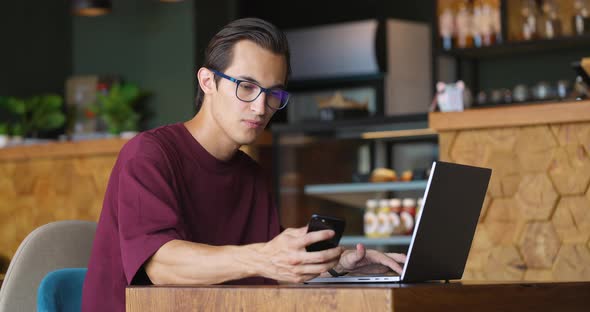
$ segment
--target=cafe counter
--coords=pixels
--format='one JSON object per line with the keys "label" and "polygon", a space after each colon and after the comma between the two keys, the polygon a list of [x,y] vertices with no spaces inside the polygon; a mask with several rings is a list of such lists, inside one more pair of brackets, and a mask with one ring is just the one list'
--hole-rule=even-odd
{"label": "cafe counter", "polygon": [[429,126],[439,133],[440,160],[491,168],[493,172],[466,268],[464,280],[561,281],[590,280],[590,101],[575,101],[542,104],[473,109],[462,112],[430,113]]}

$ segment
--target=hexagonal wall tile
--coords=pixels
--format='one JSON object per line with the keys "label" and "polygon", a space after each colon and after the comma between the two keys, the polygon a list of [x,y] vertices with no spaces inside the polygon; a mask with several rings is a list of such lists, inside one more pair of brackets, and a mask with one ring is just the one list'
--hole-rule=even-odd
{"label": "hexagonal wall tile", "polygon": [[499,129],[487,129],[486,131],[488,144],[490,144],[491,148],[494,150],[513,151],[517,139],[520,133],[520,128],[501,128]]}
{"label": "hexagonal wall tile", "polygon": [[0,165],[0,176],[12,176],[16,168],[16,162],[1,162]]}
{"label": "hexagonal wall tile", "polygon": [[528,268],[539,269],[550,269],[552,266],[556,255],[559,250],[560,242],[558,235],[550,222],[533,222],[526,225],[522,236],[520,245],[519,247]]}
{"label": "hexagonal wall tile", "polygon": [[552,218],[552,222],[556,231],[563,243],[584,243],[590,239],[590,201],[584,196],[567,196],[561,198],[558,203],[554,214]]}
{"label": "hexagonal wall tile", "polygon": [[96,189],[93,178],[89,176],[80,176],[76,175],[71,185],[71,194],[67,198],[65,202],[65,214],[67,215],[76,213],[76,211],[81,210],[88,209],[88,207],[93,207],[96,194]]}
{"label": "hexagonal wall tile", "polygon": [[567,146],[556,149],[548,171],[553,183],[559,194],[566,195],[570,195],[583,194],[587,187],[590,180],[590,159],[587,154],[582,145],[569,145]]}
{"label": "hexagonal wall tile", "polygon": [[493,247],[493,244],[490,239],[488,235],[488,233],[485,224],[479,223],[476,228],[476,230],[474,234],[474,238],[473,238],[471,250],[482,251],[489,251],[489,249]]}
{"label": "hexagonal wall tile", "polygon": [[74,166],[71,160],[65,159],[56,159],[54,163],[55,168],[56,172],[60,172],[60,174],[52,177],[57,194],[69,194],[73,185],[72,180],[75,175],[75,171]]}
{"label": "hexagonal wall tile", "polygon": [[562,246],[557,256],[553,270],[554,279],[565,281],[585,281],[590,280],[590,250],[583,244],[567,244]]}
{"label": "hexagonal wall tile", "polygon": [[0,200],[5,200],[7,201],[17,196],[16,191],[14,187],[13,180],[8,176],[0,176]]}
{"label": "hexagonal wall tile", "polygon": [[439,159],[443,161],[447,161],[452,162],[453,160],[451,157],[450,152],[458,132],[454,131],[443,131],[445,132],[440,132],[438,136],[439,148]]}
{"label": "hexagonal wall tile", "polygon": [[514,223],[518,222],[521,218],[516,201],[512,198],[494,198],[491,203],[488,209],[486,216],[485,222],[493,222]]}
{"label": "hexagonal wall tile", "polygon": [[471,131],[462,131],[456,137],[451,150],[450,155],[453,160],[458,163],[479,166],[486,164],[489,154],[489,146],[483,143],[486,137],[484,130],[473,130]]}
{"label": "hexagonal wall tile", "polygon": [[494,197],[501,197],[508,195],[504,194],[502,184],[507,176],[511,176],[515,175],[518,176],[518,162],[516,156],[513,152],[509,151],[492,150],[490,152],[488,160],[485,166],[492,169],[492,177],[488,189],[490,194]]}
{"label": "hexagonal wall tile", "polygon": [[31,170],[30,161],[24,161],[18,163],[15,167],[15,169],[11,178],[14,184],[14,188],[18,195],[29,195],[33,192],[36,176],[35,172]]}
{"label": "hexagonal wall tile", "polygon": [[552,157],[552,151],[558,145],[553,135],[547,126],[536,126],[534,127],[526,127],[522,128],[518,136],[515,146],[515,148],[519,164],[523,171],[530,172],[545,172],[549,165]]}
{"label": "hexagonal wall tile", "polygon": [[482,271],[485,267],[487,263],[489,256],[490,250],[471,250],[468,257],[466,264],[466,269],[472,270],[475,271]]}
{"label": "hexagonal wall tile", "polygon": [[485,223],[486,227],[487,234],[490,240],[495,246],[499,245],[503,245],[507,246],[512,245],[518,242],[523,229],[526,223],[520,222],[492,222],[488,221]]}
{"label": "hexagonal wall tile", "polygon": [[549,269],[542,270],[532,269],[528,269],[525,274],[524,279],[525,281],[538,282],[549,282],[554,280],[553,273],[553,271]]}
{"label": "hexagonal wall tile", "polygon": [[489,256],[486,267],[484,269],[487,279],[498,281],[507,280],[518,281],[523,279],[525,272],[527,268],[515,246],[499,246],[492,249]]}
{"label": "hexagonal wall tile", "polygon": [[487,280],[487,279],[484,272],[477,270],[473,270],[465,269],[463,275],[461,279],[464,281],[480,281]]}
{"label": "hexagonal wall tile", "polygon": [[559,146],[565,146],[571,144],[577,145],[579,143],[577,133],[578,128],[577,124],[572,123],[570,124],[561,124],[551,125],[550,128],[553,133],[557,139]]}
{"label": "hexagonal wall tile", "polygon": [[546,174],[526,174],[522,179],[515,197],[517,204],[522,215],[527,220],[548,220],[551,215],[556,203],[558,196],[550,180]]}
{"label": "hexagonal wall tile", "polygon": [[580,124],[576,124],[576,132],[575,130],[578,140],[578,142],[582,145],[583,145],[587,153],[590,154],[590,123],[578,123]]}
{"label": "hexagonal wall tile", "polygon": [[554,136],[548,126],[530,126],[528,127],[522,127],[519,132],[516,140],[515,149],[518,153],[522,153],[535,152],[547,150],[556,147],[557,143]]}
{"label": "hexagonal wall tile", "polygon": [[522,176],[519,174],[511,174],[513,175],[508,175],[503,177],[501,183],[504,196],[511,197],[515,195],[522,179]]}

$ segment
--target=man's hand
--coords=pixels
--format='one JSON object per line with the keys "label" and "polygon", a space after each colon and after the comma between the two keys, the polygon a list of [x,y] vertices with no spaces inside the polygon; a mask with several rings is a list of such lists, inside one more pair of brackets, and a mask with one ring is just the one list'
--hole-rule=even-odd
{"label": "man's hand", "polygon": [[405,263],[407,255],[395,253],[383,253],[375,250],[367,249],[361,244],[356,244],[356,250],[346,250],[342,255],[339,263],[335,270],[339,272],[350,272],[366,274],[381,274],[392,270],[400,274],[402,273],[402,267],[399,263]]}
{"label": "man's hand", "polygon": [[266,277],[281,281],[300,283],[316,277],[337,265],[344,250],[342,247],[338,247],[322,251],[312,252],[307,252],[305,247],[316,242],[323,241],[331,238],[336,234],[331,230],[316,231],[307,233],[307,227],[287,229],[270,241],[262,245],[258,250],[266,260],[260,270],[262,275]]}

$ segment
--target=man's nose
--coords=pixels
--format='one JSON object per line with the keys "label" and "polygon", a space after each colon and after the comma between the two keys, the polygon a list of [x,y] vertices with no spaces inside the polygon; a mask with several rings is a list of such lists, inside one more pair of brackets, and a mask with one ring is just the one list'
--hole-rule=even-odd
{"label": "man's nose", "polygon": [[258,115],[263,115],[265,114],[266,104],[266,96],[267,96],[265,92],[261,92],[257,99],[252,102],[251,103],[251,110],[255,112]]}

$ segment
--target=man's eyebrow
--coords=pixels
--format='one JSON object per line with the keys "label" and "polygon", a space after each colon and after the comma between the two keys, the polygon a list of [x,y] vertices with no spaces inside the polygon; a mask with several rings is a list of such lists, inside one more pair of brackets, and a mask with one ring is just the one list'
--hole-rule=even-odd
{"label": "man's eyebrow", "polygon": [[[243,76],[238,76],[238,79],[256,83],[256,84],[261,85],[261,83],[252,77],[241,75]],[[281,83],[272,86],[266,89],[273,89],[275,88],[284,89],[285,85]]]}

